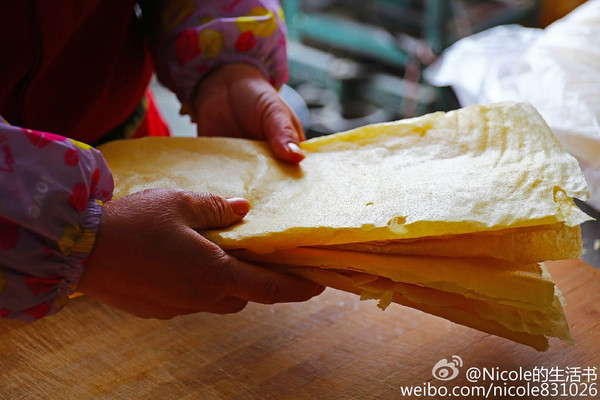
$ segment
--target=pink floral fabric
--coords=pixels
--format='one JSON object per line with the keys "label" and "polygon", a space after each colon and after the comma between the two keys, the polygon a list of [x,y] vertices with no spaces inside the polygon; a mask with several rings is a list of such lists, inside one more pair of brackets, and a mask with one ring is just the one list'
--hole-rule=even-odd
{"label": "pink floral fabric", "polygon": [[111,198],[113,187],[112,175],[100,153],[88,145],[53,134],[15,127],[3,122],[0,126],[0,317],[31,321],[56,312],[66,303],[68,297],[76,288],[93,245],[101,214],[101,204]]}
{"label": "pink floral fabric", "polygon": [[192,104],[195,87],[208,72],[224,64],[236,62],[244,62],[252,64],[260,69],[273,86],[279,88],[288,78],[286,51],[284,15],[280,3],[276,0],[233,0],[223,1],[176,0],[172,1],[146,1],[141,3],[146,23],[153,28],[150,33],[151,47],[158,79],[177,94],[185,109]]}

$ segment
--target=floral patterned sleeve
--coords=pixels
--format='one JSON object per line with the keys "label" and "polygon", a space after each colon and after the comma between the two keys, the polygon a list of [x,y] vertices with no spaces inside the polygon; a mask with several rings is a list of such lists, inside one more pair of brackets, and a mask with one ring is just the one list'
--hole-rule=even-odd
{"label": "floral patterned sleeve", "polygon": [[100,222],[102,202],[110,199],[113,191],[112,175],[100,153],[88,145],[57,135],[10,126],[0,116],[0,317],[32,321],[56,312],[62,308],[79,283],[88,256],[91,251]]}
{"label": "floral patterned sleeve", "polygon": [[151,49],[156,70],[159,80],[177,94],[184,110],[192,104],[195,87],[205,75],[215,68],[228,63],[243,62],[252,64],[259,68],[274,87],[279,88],[287,79],[287,65],[284,18],[280,3],[276,0],[147,0],[141,2],[145,23],[149,32]]}

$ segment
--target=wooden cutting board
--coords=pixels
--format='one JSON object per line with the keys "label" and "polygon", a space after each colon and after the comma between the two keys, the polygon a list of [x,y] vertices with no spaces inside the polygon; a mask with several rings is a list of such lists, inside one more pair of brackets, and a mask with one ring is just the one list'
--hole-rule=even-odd
{"label": "wooden cutting board", "polygon": [[[580,261],[551,262],[549,269],[568,302],[565,312],[577,344],[573,347],[552,338],[550,350],[544,353],[401,306],[393,305],[383,312],[371,301],[360,302],[355,295],[328,289],[320,296],[305,303],[268,306],[252,304],[239,314],[226,316],[203,314],[179,317],[169,321],[141,320],[117,311],[86,297],[76,299],[59,314],[29,325],[4,321],[0,323],[0,399],[288,399],[400,399],[402,386],[422,386],[427,383],[437,387],[474,386],[465,379],[465,370],[475,366],[511,370],[540,368],[597,367],[600,375],[600,271]],[[463,364],[457,379],[445,382],[432,378],[432,367],[443,358],[450,360],[453,355],[461,356]]]}

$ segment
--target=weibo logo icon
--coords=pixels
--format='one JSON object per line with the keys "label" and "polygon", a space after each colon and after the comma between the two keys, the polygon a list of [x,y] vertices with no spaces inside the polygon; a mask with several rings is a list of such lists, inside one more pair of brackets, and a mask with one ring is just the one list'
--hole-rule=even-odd
{"label": "weibo logo icon", "polygon": [[450,362],[446,359],[442,359],[435,364],[432,369],[432,373],[433,377],[439,380],[444,381],[448,381],[453,379],[457,377],[459,372],[459,368],[463,366],[463,362],[462,358],[456,355],[453,355]]}

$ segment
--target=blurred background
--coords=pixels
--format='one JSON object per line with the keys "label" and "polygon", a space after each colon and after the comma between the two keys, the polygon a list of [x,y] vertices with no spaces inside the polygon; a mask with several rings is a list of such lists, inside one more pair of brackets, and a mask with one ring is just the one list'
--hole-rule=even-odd
{"label": "blurred background", "polygon": [[[511,24],[542,28],[563,17],[586,0],[329,0],[281,0],[285,12],[288,29],[288,53],[290,68],[290,79],[288,83],[295,91],[284,88],[284,98],[294,107],[301,118],[309,137],[341,131],[374,122],[386,121],[415,116],[438,110],[447,110],[460,107],[452,88],[431,86],[424,78],[422,73],[446,48],[458,40],[498,25]],[[175,135],[194,136],[194,127],[187,117],[179,116],[179,105],[175,97],[155,81],[153,86],[161,109]]]}
{"label": "blurred background", "polygon": [[[588,213],[600,221],[600,129],[600,0],[280,0],[284,9],[288,31],[289,82],[279,92],[300,118],[308,138],[347,130],[368,124],[412,117],[439,110],[445,111],[472,104],[508,100],[531,102],[541,113],[565,148],[580,161],[593,196],[587,203],[577,202]],[[175,136],[195,136],[195,127],[188,118],[179,115],[179,104],[174,95],[154,81],[153,86],[157,102]],[[600,222],[584,223],[584,260],[600,268]]]}

